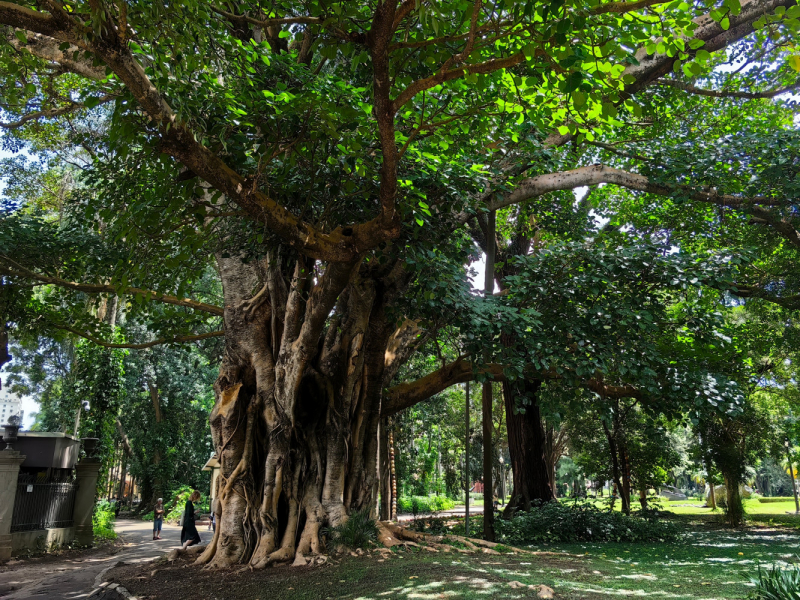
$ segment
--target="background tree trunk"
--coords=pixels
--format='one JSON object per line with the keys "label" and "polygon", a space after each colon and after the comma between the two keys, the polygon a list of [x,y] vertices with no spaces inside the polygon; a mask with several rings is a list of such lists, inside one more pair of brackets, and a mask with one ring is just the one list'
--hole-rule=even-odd
{"label": "background tree trunk", "polygon": [[[545,436],[537,397],[542,382],[537,380],[525,380],[513,382],[503,382],[503,388],[506,416],[509,451],[513,476],[513,494],[505,510],[505,514],[509,515],[518,510],[529,510],[533,501],[550,501],[555,499],[550,477],[550,469],[545,458]],[[521,402],[520,395],[525,397],[527,404]],[[518,412],[517,406],[523,407],[525,412]]]}

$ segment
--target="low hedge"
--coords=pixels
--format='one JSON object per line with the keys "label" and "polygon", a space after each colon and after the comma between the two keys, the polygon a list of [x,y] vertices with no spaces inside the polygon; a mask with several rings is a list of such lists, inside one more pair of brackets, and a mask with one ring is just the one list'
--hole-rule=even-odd
{"label": "low hedge", "polygon": [[627,516],[619,512],[604,510],[590,504],[564,504],[557,502],[549,502],[534,506],[530,511],[519,513],[509,520],[498,519],[495,523],[498,540],[512,545],[542,543],[567,542],[597,542],[602,541],[625,542],[644,542],[676,540],[682,530],[675,523],[658,519],[654,512],[643,516]]}
{"label": "low hedge", "polygon": [[413,496],[409,497],[402,497],[398,498],[397,505],[398,512],[418,514],[427,513],[433,513],[451,509],[455,507],[455,502],[446,496]]}
{"label": "low hedge", "polygon": [[790,501],[794,501],[794,496],[790,497],[759,497],[758,500],[761,503],[766,503],[764,504],[773,503],[786,502]]}

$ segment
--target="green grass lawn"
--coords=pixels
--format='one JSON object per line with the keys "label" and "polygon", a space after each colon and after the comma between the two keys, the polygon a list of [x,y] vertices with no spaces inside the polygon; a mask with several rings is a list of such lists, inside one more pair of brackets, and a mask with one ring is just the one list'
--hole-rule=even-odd
{"label": "green grass lawn", "polygon": [[721,517],[698,507],[673,506],[675,520],[682,524],[686,532],[675,543],[601,543],[545,544],[526,547],[536,554],[488,554],[436,553],[421,549],[369,553],[365,556],[333,556],[333,564],[310,568],[281,567],[220,578],[219,574],[181,564],[159,566],[158,570],[131,565],[122,583],[137,595],[173,598],[166,590],[181,592],[191,582],[192,589],[201,592],[199,597],[259,600],[372,600],[395,599],[437,600],[536,599],[536,589],[528,587],[544,584],[554,589],[559,600],[631,598],[653,598],[677,600],[730,600],[747,598],[752,588],[748,580],[760,564],[767,568],[790,565],[800,554],[800,517],[786,514],[784,503],[766,504],[748,502],[749,526],[736,531],[721,527]]}
{"label": "green grass lawn", "polygon": [[565,600],[651,597],[678,600],[728,600],[745,598],[752,589],[747,580],[759,564],[788,564],[800,551],[800,536],[791,530],[759,527],[734,532],[708,528],[707,523],[695,523],[700,528],[674,544],[553,544],[530,548],[544,553],[533,555],[489,555],[435,554],[424,551],[395,553],[386,559],[347,557],[338,566],[320,572],[311,580],[298,578],[292,586],[297,598],[304,598],[316,588],[328,591],[318,597],[354,600],[409,599],[462,599],[466,600],[536,598],[536,590],[527,586],[545,584],[555,589],[557,597]]}
{"label": "green grass lawn", "polygon": [[[788,512],[795,513],[795,505],[794,500],[790,500],[772,503],[762,503],[755,499],[749,499],[744,501],[745,509],[748,514],[755,515],[786,515]],[[711,508],[704,508],[705,502],[698,500],[686,500],[680,501],[663,502],[663,509],[678,514],[690,514],[695,515],[712,514]]]}
{"label": "green grass lawn", "polygon": [[752,589],[747,576],[754,574],[758,565],[788,565],[800,551],[800,536],[794,530],[756,526],[740,531],[710,528],[706,518],[688,525],[697,529],[687,533],[681,541],[673,544],[618,544],[614,543],[554,544],[530,547],[548,554],[503,556],[432,555],[427,553],[404,553],[402,558],[391,557],[392,569],[379,568],[386,586],[378,592],[361,591],[345,597],[361,600],[378,600],[382,598],[465,598],[534,598],[536,593],[515,584],[531,585],[546,584],[555,590],[559,599],[592,599],[626,597],[654,597],[678,600],[724,600],[745,598]]}

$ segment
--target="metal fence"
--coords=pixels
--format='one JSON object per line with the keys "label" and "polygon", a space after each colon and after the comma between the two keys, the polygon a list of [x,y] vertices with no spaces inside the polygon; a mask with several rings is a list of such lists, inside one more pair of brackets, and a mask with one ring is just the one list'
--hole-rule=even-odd
{"label": "metal fence", "polygon": [[10,532],[26,531],[51,528],[68,527],[73,526],[73,514],[77,484],[74,480],[40,480],[33,476],[20,474],[18,482]]}

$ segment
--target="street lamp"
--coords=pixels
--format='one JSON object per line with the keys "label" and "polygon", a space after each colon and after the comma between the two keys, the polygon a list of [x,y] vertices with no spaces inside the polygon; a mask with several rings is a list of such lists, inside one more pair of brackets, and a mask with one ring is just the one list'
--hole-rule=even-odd
{"label": "street lamp", "polygon": [[800,515],[800,501],[798,501],[798,493],[795,478],[794,471],[791,459],[790,450],[790,443],[787,435],[784,440],[784,444],[786,451],[787,459],[791,476],[794,496],[796,508],[796,513]]}

